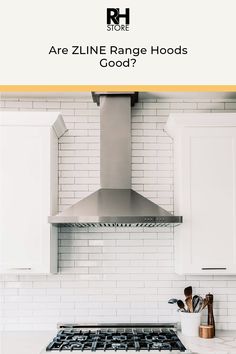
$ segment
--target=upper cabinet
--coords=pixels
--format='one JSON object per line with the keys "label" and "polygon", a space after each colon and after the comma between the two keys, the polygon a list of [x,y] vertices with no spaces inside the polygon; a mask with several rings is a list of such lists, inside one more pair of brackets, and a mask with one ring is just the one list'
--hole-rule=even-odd
{"label": "upper cabinet", "polygon": [[56,213],[58,205],[58,138],[67,130],[60,114],[53,112],[0,112],[0,273],[55,273],[57,269],[57,229],[48,223],[48,216]]}
{"label": "upper cabinet", "polygon": [[236,113],[208,113],[206,114],[174,114],[169,117],[166,127],[167,133],[174,138],[174,167],[175,179],[174,183],[175,193],[175,213],[183,216],[183,224],[175,228],[175,269],[177,273],[184,274],[236,274]]}

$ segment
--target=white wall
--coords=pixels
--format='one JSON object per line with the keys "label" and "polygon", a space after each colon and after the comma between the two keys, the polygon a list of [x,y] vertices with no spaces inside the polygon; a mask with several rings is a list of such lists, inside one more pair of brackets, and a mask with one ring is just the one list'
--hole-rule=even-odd
{"label": "white wall", "polygon": [[[0,276],[0,329],[56,329],[56,322],[169,322],[178,320],[178,314],[175,307],[166,303],[170,297],[183,297],[184,286],[192,285],[195,292],[203,295],[210,291],[215,295],[215,316],[217,328],[236,329],[236,276],[177,276],[173,270],[173,236],[172,229],[138,228],[125,228],[77,229],[61,229],[59,252],[59,274],[50,276]],[[173,173],[172,140],[162,131],[169,112],[187,112],[236,111],[236,100],[208,100],[146,99],[138,103],[132,111],[132,184],[134,189],[173,212]],[[60,162],[59,166],[60,206],[61,210],[99,187],[99,110],[89,97],[80,99],[54,98],[18,99],[10,98],[0,101],[1,110],[52,110],[61,111],[69,130],[60,140]]]}

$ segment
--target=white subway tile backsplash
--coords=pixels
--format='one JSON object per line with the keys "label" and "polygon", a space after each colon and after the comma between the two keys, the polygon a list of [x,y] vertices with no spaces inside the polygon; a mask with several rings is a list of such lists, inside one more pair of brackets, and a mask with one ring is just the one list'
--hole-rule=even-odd
{"label": "white subway tile backsplash", "polygon": [[[2,328],[10,330],[55,329],[57,322],[166,322],[178,321],[177,309],[166,302],[171,297],[183,297],[183,288],[191,284],[195,292],[204,295],[211,290],[215,295],[215,311],[217,328],[236,329],[236,276],[181,276],[174,273],[173,266],[173,228],[100,228],[82,229],[72,228],[61,228],[59,235],[59,273],[55,275],[0,275],[0,308],[4,315]],[[165,206],[167,210],[173,211],[173,154],[172,139],[167,136],[163,128],[170,112],[231,111],[236,111],[236,100],[224,99],[219,100],[201,99],[153,99],[141,100],[132,110],[132,183],[134,188],[153,201]],[[99,188],[100,180],[100,152],[99,109],[90,98],[70,99],[53,98],[1,99],[0,110],[52,110],[61,111],[69,131],[59,140],[59,201],[61,210]]]}
{"label": "white subway tile backsplash", "polygon": [[12,100],[13,101],[9,100],[10,101],[5,101],[4,106],[6,108],[19,108],[23,109],[28,108],[32,108],[33,106],[32,107],[32,102],[30,101],[22,101],[14,100],[16,101]]}
{"label": "white subway tile backsplash", "polygon": [[196,109],[197,107],[197,103],[193,102],[174,102],[170,104],[171,109],[178,109],[182,110],[187,109]]}

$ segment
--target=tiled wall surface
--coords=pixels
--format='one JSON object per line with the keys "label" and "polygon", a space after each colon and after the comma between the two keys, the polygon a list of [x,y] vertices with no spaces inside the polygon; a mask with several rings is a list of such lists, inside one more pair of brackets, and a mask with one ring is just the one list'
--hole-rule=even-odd
{"label": "tiled wall surface", "polygon": [[[175,306],[166,304],[170,297],[183,298],[183,288],[191,284],[196,292],[203,295],[210,291],[215,295],[215,317],[218,328],[236,329],[236,276],[177,276],[173,270],[173,229],[135,228],[125,228],[77,229],[61,229],[59,245],[59,274],[47,276],[13,275],[0,275],[0,328],[9,330],[36,329],[56,329],[56,322],[91,322],[95,323],[108,322],[170,322],[179,320]],[[172,140],[162,131],[169,112],[211,112],[236,111],[236,100],[211,100],[147,99],[139,102],[132,111],[132,188],[173,212],[173,173]],[[80,99],[54,98],[17,99],[17,98],[0,99],[0,110],[44,110],[61,111],[69,131],[60,139],[59,166],[60,201],[61,210],[95,190],[99,187],[99,110],[89,97]]]}

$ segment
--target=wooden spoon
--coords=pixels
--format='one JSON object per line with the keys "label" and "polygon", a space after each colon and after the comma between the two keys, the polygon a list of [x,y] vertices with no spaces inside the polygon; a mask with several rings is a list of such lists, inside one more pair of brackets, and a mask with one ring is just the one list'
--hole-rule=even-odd
{"label": "wooden spoon", "polygon": [[188,308],[189,312],[193,312],[192,296],[192,286],[188,286],[190,287],[186,287],[184,290],[184,294],[186,298],[185,301],[185,302]]}
{"label": "wooden spoon", "polygon": [[202,306],[201,311],[208,305],[209,301],[206,297],[205,299],[204,297]]}
{"label": "wooden spoon", "polygon": [[192,298],[188,297],[190,298],[186,298],[185,302],[187,306],[188,310],[188,312],[193,312],[193,309]]}
{"label": "wooden spoon", "polygon": [[187,297],[185,298],[192,297],[192,286],[188,286],[190,287],[186,287],[184,290],[184,295]]}

